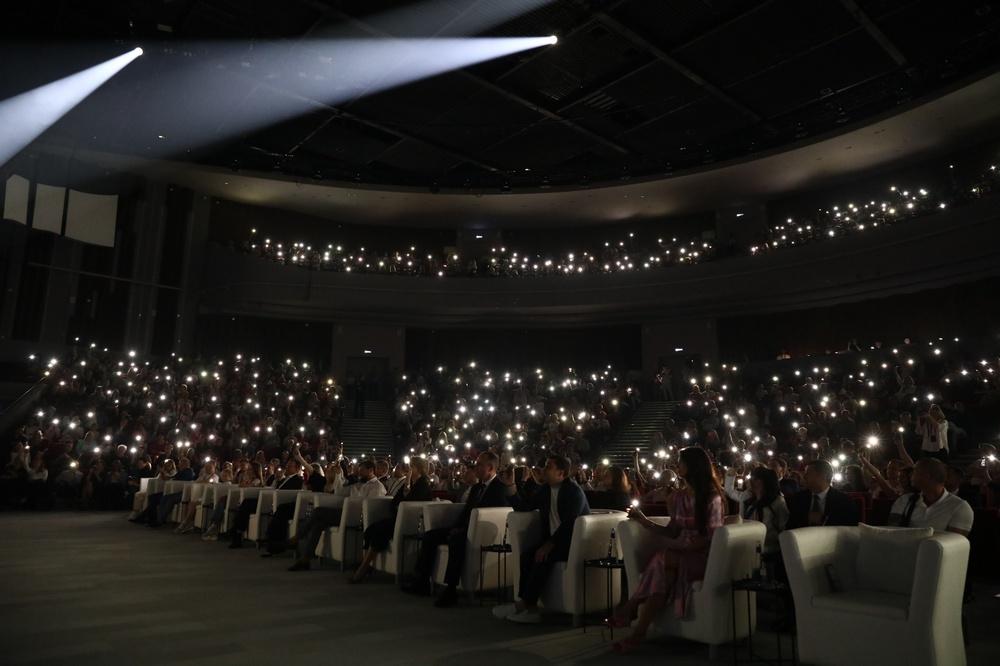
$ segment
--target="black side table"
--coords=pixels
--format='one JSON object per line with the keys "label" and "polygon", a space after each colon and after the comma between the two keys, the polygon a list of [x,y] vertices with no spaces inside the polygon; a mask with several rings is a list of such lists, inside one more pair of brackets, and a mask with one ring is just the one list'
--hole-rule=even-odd
{"label": "black side table", "polygon": [[406,569],[405,565],[406,559],[406,555],[408,548],[410,542],[421,542],[423,539],[423,533],[413,533],[401,535],[402,547],[400,554],[400,570],[397,577],[401,587],[403,586],[406,575]]}
{"label": "black side table", "polygon": [[[742,664],[758,664],[762,663],[780,665],[788,663],[797,666],[798,662],[796,637],[795,633],[791,631],[792,651],[790,658],[782,658],[782,634],[776,631],[777,657],[773,659],[760,657],[755,654],[753,648],[753,639],[754,627],[752,621],[751,593],[770,595],[780,599],[786,598],[789,592],[788,585],[780,581],[766,578],[749,578],[731,582],[732,603],[733,649],[734,666]],[[746,608],[748,628],[748,636],[745,638],[749,659],[740,659],[740,642],[736,637],[736,626],[737,610],[736,593],[741,591],[746,592]]]}
{"label": "black side table", "polygon": [[[583,606],[584,610],[583,619],[583,629],[586,633],[587,587],[587,569],[591,568],[604,569],[607,573],[607,586],[606,593],[607,613],[606,617],[611,618],[613,614],[613,591],[612,572],[615,570],[620,570],[624,573],[625,564],[622,559],[612,557],[610,558],[605,558],[586,560],[584,562]],[[609,623],[610,635],[612,640],[614,628],[613,623]]]}
{"label": "black side table", "polygon": [[488,553],[496,553],[497,557],[497,581],[496,596],[498,605],[502,603],[506,600],[507,577],[506,573],[507,555],[512,552],[512,547],[509,543],[481,545],[480,559],[479,580],[480,606],[483,603],[484,593],[485,561]]}

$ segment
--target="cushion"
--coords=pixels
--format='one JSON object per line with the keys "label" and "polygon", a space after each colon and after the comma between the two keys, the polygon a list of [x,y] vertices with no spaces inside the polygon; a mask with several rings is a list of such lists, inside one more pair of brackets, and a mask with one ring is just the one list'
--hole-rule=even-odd
{"label": "cushion", "polygon": [[812,598],[812,606],[817,609],[830,611],[864,615],[886,619],[905,621],[908,616],[910,597],[906,595],[870,590],[856,590],[852,592],[817,595]]}
{"label": "cushion", "polygon": [[921,542],[933,535],[933,528],[884,528],[859,524],[859,543],[856,567],[858,586],[863,589],[906,595],[911,595],[918,550]]}

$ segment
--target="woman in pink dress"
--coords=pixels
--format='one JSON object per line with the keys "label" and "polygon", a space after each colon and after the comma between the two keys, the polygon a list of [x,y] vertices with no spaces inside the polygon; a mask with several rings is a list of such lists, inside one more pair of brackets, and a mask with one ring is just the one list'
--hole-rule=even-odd
{"label": "woman in pink dress", "polygon": [[667,527],[655,524],[637,509],[630,510],[629,518],[638,522],[644,527],[672,539],[666,550],[656,552],[644,568],[636,592],[610,621],[616,626],[627,626],[638,609],[638,618],[632,628],[631,636],[615,643],[613,648],[621,654],[634,650],[643,639],[653,618],[669,603],[673,606],[672,611],[680,618],[685,617],[693,583],[704,578],[711,539],[715,530],[723,524],[723,491],[709,457],[702,448],[688,447],[681,450],[677,472],[685,481],[685,488],[672,494],[670,510],[671,521]]}

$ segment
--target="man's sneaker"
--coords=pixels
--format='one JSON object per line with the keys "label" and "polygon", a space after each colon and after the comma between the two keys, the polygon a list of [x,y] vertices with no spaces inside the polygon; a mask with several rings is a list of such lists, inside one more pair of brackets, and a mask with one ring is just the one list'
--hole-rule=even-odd
{"label": "man's sneaker", "polygon": [[516,604],[512,603],[507,604],[503,604],[492,607],[492,613],[495,618],[501,619],[505,619],[518,612]]}
{"label": "man's sneaker", "polygon": [[540,612],[534,609],[526,609],[522,611],[509,616],[505,619],[512,622],[524,624],[539,624],[542,620]]}

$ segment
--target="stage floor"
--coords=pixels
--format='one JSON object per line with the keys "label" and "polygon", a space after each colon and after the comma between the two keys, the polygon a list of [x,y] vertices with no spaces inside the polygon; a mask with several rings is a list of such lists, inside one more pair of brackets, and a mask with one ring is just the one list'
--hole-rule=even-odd
{"label": "stage floor", "polygon": [[[286,572],[290,557],[261,558],[252,546],[232,552],[221,542],[204,543],[195,535],[175,536],[171,528],[151,529],[131,524],[119,513],[0,513],[0,580],[4,581],[0,602],[0,662],[8,666],[19,664],[186,664],[222,665],[351,663],[503,666],[533,666],[547,664],[709,664],[706,646],[680,641],[653,641],[629,658],[612,654],[606,632],[598,628],[574,629],[566,616],[553,616],[540,626],[521,626],[493,619],[489,608],[465,600],[455,609],[435,610],[428,599],[406,596],[394,586],[391,577],[378,575],[358,587],[348,585],[344,574],[332,566],[299,573]],[[969,611],[973,642],[968,651],[969,665],[1000,664],[999,585],[977,585],[977,599]],[[715,663],[732,663],[732,652],[724,647]],[[773,646],[773,636],[761,634],[757,646]]]}

